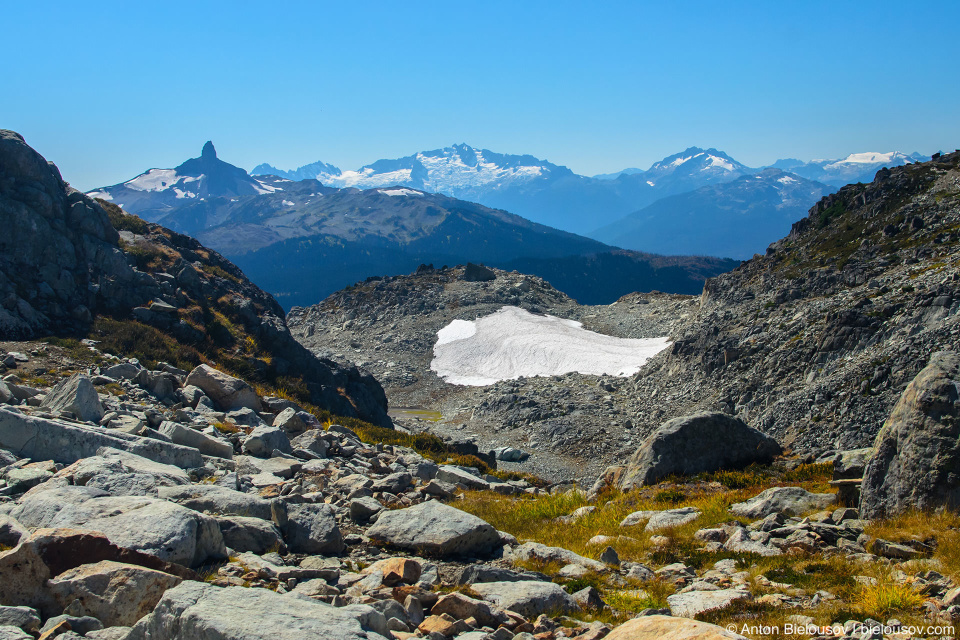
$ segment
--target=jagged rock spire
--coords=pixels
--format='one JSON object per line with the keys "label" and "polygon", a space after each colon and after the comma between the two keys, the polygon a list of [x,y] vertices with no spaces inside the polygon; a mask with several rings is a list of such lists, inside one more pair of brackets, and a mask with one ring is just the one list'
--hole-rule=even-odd
{"label": "jagged rock spire", "polygon": [[205,160],[213,160],[217,158],[216,151],[212,142],[213,141],[207,141],[203,147],[201,155],[201,158]]}

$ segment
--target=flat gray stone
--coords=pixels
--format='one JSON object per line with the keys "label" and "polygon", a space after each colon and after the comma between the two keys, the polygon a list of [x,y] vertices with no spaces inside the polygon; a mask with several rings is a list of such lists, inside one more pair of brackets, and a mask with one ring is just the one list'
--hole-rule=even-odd
{"label": "flat gray stone", "polygon": [[817,510],[823,510],[836,502],[836,495],[827,493],[823,494],[811,493],[799,487],[773,487],[744,502],[732,504],[730,510],[733,514],[747,518],[763,518],[773,513],[781,513],[791,515],[801,515],[807,512]]}
{"label": "flat gray stone", "polygon": [[249,589],[241,587],[220,588],[197,582],[185,582],[164,594],[154,611],[135,625],[127,640],[256,640],[303,640],[307,638],[321,638],[333,640],[383,640],[388,637],[374,629],[389,633],[385,618],[370,607],[352,606],[337,608],[308,598],[290,594],[282,595],[266,589]]}
{"label": "flat gray stone", "polygon": [[727,608],[735,602],[750,598],[749,592],[735,589],[723,589],[708,591],[693,591],[675,594],[667,597],[667,602],[673,616],[687,618],[693,618],[697,615],[704,612]]}
{"label": "flat gray stone", "polygon": [[578,611],[579,607],[575,600],[558,585],[552,582],[513,581],[506,582],[474,583],[471,588],[485,600],[494,604],[501,609],[514,611],[528,618],[533,619],[542,614],[547,613],[553,615],[558,612],[568,613]]}
{"label": "flat gray stone", "polygon": [[366,532],[370,538],[398,547],[442,555],[486,555],[501,544],[500,536],[493,526],[473,515],[433,500],[404,509],[387,511],[379,515],[377,522]]}
{"label": "flat gray stone", "polygon": [[233,446],[228,442],[210,436],[186,426],[170,421],[163,421],[157,429],[160,433],[166,436],[174,443],[195,448],[205,455],[222,458],[232,459],[234,454]]}

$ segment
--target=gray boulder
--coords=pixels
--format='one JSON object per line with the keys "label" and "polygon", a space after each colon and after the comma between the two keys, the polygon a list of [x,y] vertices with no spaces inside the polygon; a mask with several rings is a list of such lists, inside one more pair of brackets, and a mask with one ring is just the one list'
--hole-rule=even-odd
{"label": "gray boulder", "polygon": [[557,563],[565,565],[571,564],[581,566],[591,571],[604,572],[608,569],[604,563],[582,556],[561,547],[553,547],[533,542],[526,542],[513,549],[509,557],[516,561],[535,561],[543,563]]}
{"label": "gray boulder", "polygon": [[178,444],[195,448],[205,455],[222,458],[232,459],[234,453],[233,446],[228,442],[212,437],[186,426],[170,421],[163,421],[157,429],[160,433],[169,438],[171,442]]}
{"label": "gray boulder", "polygon": [[94,386],[89,376],[78,373],[58,383],[46,394],[40,406],[51,411],[68,411],[80,420],[97,423],[104,417],[104,411]]}
{"label": "gray boulder", "polygon": [[755,462],[768,462],[781,453],[781,448],[775,440],[750,427],[739,418],[716,412],[703,412],[677,418],[665,422],[645,440],[631,458],[619,480],[619,486],[625,490],[655,483],[671,474],[690,475],[722,469],[741,468]]}
{"label": "gray boulder", "polygon": [[276,416],[272,426],[279,428],[290,437],[294,437],[304,433],[307,429],[307,425],[297,414],[297,410],[293,407],[287,407]]}
{"label": "gray boulder", "polygon": [[868,519],[897,514],[911,509],[928,510],[944,507],[955,509],[960,506],[960,394],[960,355],[950,350],[933,353],[928,364],[906,388],[875,439],[875,454],[867,463],[861,487],[860,515]]}
{"label": "gray boulder", "polygon": [[165,591],[181,583],[181,578],[151,568],[105,560],[91,564],[85,564],[62,573],[49,581],[48,585],[51,593],[60,606],[65,608],[77,600],[84,611],[108,626],[129,626],[153,610]]}
{"label": "gray boulder", "polygon": [[579,611],[578,603],[558,585],[552,582],[515,581],[505,582],[474,583],[470,588],[484,599],[494,604],[501,609],[513,611],[531,619],[545,613],[553,614]]}
{"label": "gray boulder", "polygon": [[209,484],[199,484],[173,487],[164,487],[158,490],[158,497],[181,505],[192,510],[221,515],[231,515],[258,518],[264,520],[271,520],[271,502],[257,495],[240,492],[226,487]]}
{"label": "gray boulder", "polygon": [[733,514],[747,518],[763,518],[774,513],[780,513],[792,515],[801,515],[809,511],[825,509],[836,502],[836,496],[830,493],[820,494],[809,492],[799,487],[773,487],[743,502],[731,505],[730,510]]}
{"label": "gray boulder", "polygon": [[34,640],[34,636],[29,634],[17,627],[5,625],[0,625],[0,640]]}
{"label": "gray boulder", "polygon": [[291,552],[315,555],[329,555],[341,553],[345,547],[342,535],[337,524],[335,513],[329,504],[292,504],[287,506],[287,522],[283,528],[287,544]]}
{"label": "gray boulder", "polygon": [[198,387],[224,411],[230,411],[244,407],[257,411],[262,411],[261,402],[255,390],[244,381],[219,371],[205,364],[201,364],[192,371],[186,378],[185,385],[192,385]]}
{"label": "gray boulder", "polygon": [[0,446],[20,457],[41,460],[53,460],[58,463],[71,464],[80,459],[95,456],[102,447],[123,450],[162,463],[184,468],[194,468],[203,466],[204,462],[200,452],[196,449],[158,440],[60,420],[39,418],[25,415],[12,408],[0,407]]}
{"label": "gray boulder", "polygon": [[13,626],[29,632],[38,632],[41,625],[41,619],[36,610],[32,608],[23,606],[0,606],[0,627],[7,626]]}
{"label": "gray boulder", "polygon": [[667,602],[673,616],[687,618],[693,618],[701,613],[726,608],[738,601],[750,598],[750,593],[744,590],[732,589],[720,589],[722,590],[699,591],[692,591],[674,594],[667,597]]}
{"label": "gray boulder", "polygon": [[323,431],[315,429],[311,429],[293,439],[291,442],[292,448],[305,450],[314,454],[319,458],[325,458],[329,447],[329,442]]}
{"label": "gray boulder", "polygon": [[216,521],[211,517],[170,502],[149,497],[131,496],[121,497],[105,496],[91,488],[69,486],[40,493],[24,498],[10,515],[30,529],[63,527],[102,532],[115,545],[144,552],[166,561],[188,566],[196,566],[210,560],[226,558],[224,542]]}
{"label": "gray boulder", "polygon": [[676,509],[664,510],[647,510],[634,512],[625,517],[619,526],[623,527],[634,526],[646,521],[645,530],[650,532],[683,525],[695,521],[702,513],[694,507],[681,507]]}
{"label": "gray boulder", "polygon": [[231,549],[241,552],[249,552],[259,555],[276,551],[283,553],[287,550],[279,530],[272,522],[257,518],[236,516],[216,517],[226,546]]}
{"label": "gray boulder", "polygon": [[471,556],[488,554],[502,543],[499,534],[493,526],[477,517],[436,501],[429,501],[404,509],[389,511],[380,514],[376,523],[366,532],[370,538],[398,547],[446,556],[453,555]]}
{"label": "gray boulder", "polygon": [[280,428],[263,426],[255,428],[247,438],[243,441],[243,449],[244,453],[257,457],[268,458],[276,451],[287,454],[292,454],[293,450],[288,437]]}
{"label": "gray boulder", "polygon": [[439,467],[438,471],[435,477],[438,481],[450,483],[465,489],[476,490],[487,490],[491,487],[488,482],[458,467],[450,465],[444,465]]}
{"label": "gray boulder", "polygon": [[375,627],[388,633],[384,617],[369,607],[354,606],[337,608],[305,597],[294,595],[282,595],[266,589],[249,589],[241,587],[218,588],[199,582],[186,582],[167,591],[153,611],[134,626],[126,640],[180,640],[187,637],[193,640],[302,640],[306,638],[325,638],[340,640],[383,640],[389,636],[376,632]]}

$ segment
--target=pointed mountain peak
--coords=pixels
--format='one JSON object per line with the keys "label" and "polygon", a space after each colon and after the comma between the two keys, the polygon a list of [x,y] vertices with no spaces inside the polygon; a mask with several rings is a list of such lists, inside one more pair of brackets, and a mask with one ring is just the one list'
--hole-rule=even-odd
{"label": "pointed mountain peak", "polygon": [[201,157],[204,160],[213,160],[217,158],[216,151],[212,141],[207,141],[202,148]]}

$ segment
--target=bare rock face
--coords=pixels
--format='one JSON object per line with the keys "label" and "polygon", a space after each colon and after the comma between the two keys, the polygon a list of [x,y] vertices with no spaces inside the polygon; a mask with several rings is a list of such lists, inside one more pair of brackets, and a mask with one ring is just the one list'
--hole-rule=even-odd
{"label": "bare rock face", "polygon": [[646,439],[630,460],[619,481],[620,487],[625,490],[655,483],[670,474],[688,475],[728,468],[742,468],[754,462],[768,462],[781,453],[780,445],[773,439],[750,427],[740,419],[719,412],[703,412],[668,420]]}
{"label": "bare rock face", "polygon": [[860,511],[862,517],[873,518],[897,514],[912,509],[957,508],[960,504],[960,355],[950,350],[933,353],[928,364],[907,387],[877,436],[874,455],[867,463],[862,484]]}

